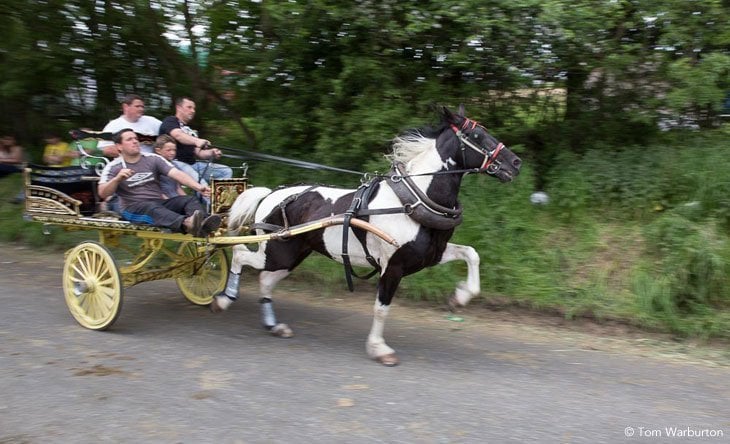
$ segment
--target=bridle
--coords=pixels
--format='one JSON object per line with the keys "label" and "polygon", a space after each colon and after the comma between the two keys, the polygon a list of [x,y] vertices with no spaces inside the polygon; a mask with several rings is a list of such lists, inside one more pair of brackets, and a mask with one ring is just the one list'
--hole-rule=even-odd
{"label": "bridle", "polygon": [[466,148],[467,146],[485,157],[479,169],[489,174],[493,175],[500,169],[501,162],[496,159],[504,146],[500,141],[494,149],[490,150],[479,147],[470,141],[464,130],[474,130],[479,126],[486,131],[486,129],[477,122],[467,118],[466,117],[460,128],[453,124],[449,125],[459,140],[463,164],[466,164]]}

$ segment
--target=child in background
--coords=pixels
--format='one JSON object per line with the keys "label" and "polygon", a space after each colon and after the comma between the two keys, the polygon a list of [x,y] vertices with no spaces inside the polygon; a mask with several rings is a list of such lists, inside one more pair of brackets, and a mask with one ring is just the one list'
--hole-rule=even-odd
{"label": "child in background", "polygon": [[14,136],[8,135],[0,137],[0,177],[13,173],[19,172],[23,171],[21,167],[24,161],[24,151],[22,147],[18,145]]}
{"label": "child in background", "polygon": [[71,166],[73,160],[78,157],[78,152],[70,147],[68,143],[62,141],[58,135],[54,134],[49,134],[45,140],[47,145],[45,146],[43,156],[43,162],[49,166],[60,167]]}
{"label": "child in background", "polygon": [[[175,139],[168,135],[162,135],[157,138],[153,146],[155,153],[164,158],[171,163],[176,158],[176,143]],[[167,199],[180,195],[186,195],[186,194],[178,182],[167,176],[160,176],[160,185],[163,193],[163,197]]]}

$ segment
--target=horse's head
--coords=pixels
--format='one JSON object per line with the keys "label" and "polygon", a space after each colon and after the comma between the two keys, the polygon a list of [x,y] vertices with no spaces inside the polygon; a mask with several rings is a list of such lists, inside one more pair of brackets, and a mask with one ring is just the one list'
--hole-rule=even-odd
{"label": "horse's head", "polygon": [[518,156],[495,138],[479,123],[464,116],[464,107],[460,105],[458,113],[454,114],[445,107],[441,107],[441,116],[446,129],[442,135],[443,149],[442,155],[445,159],[450,158],[462,168],[467,169],[474,169],[494,176],[503,182],[508,182],[515,178],[519,173],[522,161]]}

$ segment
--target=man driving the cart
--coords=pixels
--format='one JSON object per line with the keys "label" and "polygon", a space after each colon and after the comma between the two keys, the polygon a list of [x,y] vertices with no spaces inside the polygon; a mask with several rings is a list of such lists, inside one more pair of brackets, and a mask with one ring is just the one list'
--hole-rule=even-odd
{"label": "man driving the cart", "polygon": [[134,223],[148,224],[170,229],[174,232],[191,234],[195,237],[205,237],[219,228],[222,219],[217,215],[208,215],[200,201],[194,196],[177,196],[167,199],[163,199],[159,179],[163,174],[209,198],[211,190],[208,186],[197,182],[159,155],[141,152],[139,141],[136,134],[132,129],[127,128],[113,134],[113,140],[120,155],[107,165],[102,172],[98,188],[99,195],[103,200],[116,192],[120,199],[121,214],[124,219]]}

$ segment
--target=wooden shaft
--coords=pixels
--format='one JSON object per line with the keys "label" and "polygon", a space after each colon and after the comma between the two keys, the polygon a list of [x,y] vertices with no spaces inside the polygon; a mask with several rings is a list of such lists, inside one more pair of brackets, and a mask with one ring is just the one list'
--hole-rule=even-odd
{"label": "wooden shaft", "polygon": [[[291,227],[288,229],[273,233],[258,235],[232,236],[224,236],[207,239],[209,243],[220,245],[232,245],[246,243],[253,243],[286,238],[336,225],[344,225],[344,215],[336,215]],[[358,219],[351,219],[350,224],[356,227],[367,231],[377,236],[392,246],[399,247],[398,242],[384,231],[373,225],[365,221]]]}

